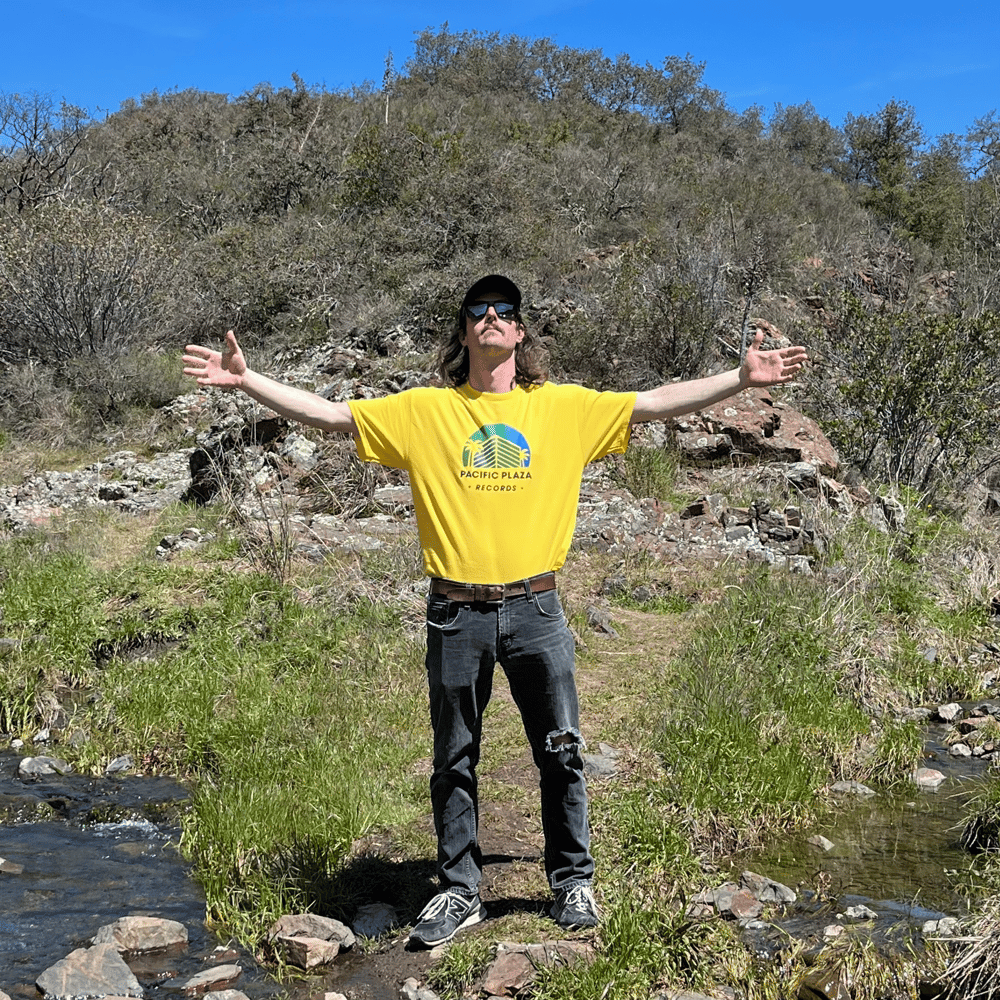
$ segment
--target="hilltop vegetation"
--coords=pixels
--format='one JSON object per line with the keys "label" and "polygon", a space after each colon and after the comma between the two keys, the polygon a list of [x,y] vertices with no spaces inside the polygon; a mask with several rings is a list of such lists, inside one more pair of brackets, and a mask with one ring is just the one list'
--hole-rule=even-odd
{"label": "hilltop vegetation", "polygon": [[177,348],[235,327],[258,356],[331,338],[385,354],[387,329],[403,326],[418,350],[430,350],[470,275],[502,267],[520,281],[552,349],[556,371],[600,386],[640,388],[733,362],[747,318],[761,316],[810,348],[818,363],[802,403],[829,429],[846,460],[870,476],[932,489],[938,481],[981,475],[996,458],[981,421],[996,408],[1000,232],[1000,118],[989,110],[961,136],[926,136],[909,105],[895,99],[873,115],[850,115],[837,127],[805,105],[733,113],[691,56],[667,56],[659,67],[519,37],[450,30],[422,32],[400,72],[388,58],[382,84],[329,93],[294,77],[291,88],[262,84],[239,97],[188,90],[131,99],[101,121],[40,95],[0,95],[0,356],[8,365],[0,394],[0,423],[14,439],[36,433],[72,442],[180,391],[172,366]]}

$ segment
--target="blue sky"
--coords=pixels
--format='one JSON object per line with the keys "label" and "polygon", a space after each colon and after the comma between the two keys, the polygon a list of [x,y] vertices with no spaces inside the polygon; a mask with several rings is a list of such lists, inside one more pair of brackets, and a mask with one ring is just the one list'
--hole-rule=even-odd
{"label": "blue sky", "polygon": [[768,118],[777,102],[785,106],[809,102],[836,127],[847,114],[872,114],[893,98],[911,104],[928,137],[964,132],[980,117],[1000,106],[1000,19],[992,2],[929,3],[921,0],[856,3],[762,2],[638,0],[523,0],[519,3],[437,0],[48,0],[42,5],[0,0],[0,93],[40,92],[99,113],[117,110],[122,101],[155,90],[194,89],[239,95],[259,83],[288,86],[294,71],[308,84],[334,89],[381,79],[389,50],[399,70],[410,56],[415,33],[448,22],[449,28],[548,38],[561,45],[602,50],[611,57],[625,52],[636,62],[660,65],[664,57],[689,55],[705,65],[704,83],[722,92],[734,111],[760,104]]}

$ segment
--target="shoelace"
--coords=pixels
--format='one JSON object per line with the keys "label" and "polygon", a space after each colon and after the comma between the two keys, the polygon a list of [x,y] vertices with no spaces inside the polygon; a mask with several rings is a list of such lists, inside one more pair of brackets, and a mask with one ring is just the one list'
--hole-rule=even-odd
{"label": "shoelace", "polygon": [[448,913],[456,916],[472,907],[472,899],[467,900],[458,893],[441,893],[429,902],[419,916],[419,920],[433,919],[443,913]]}
{"label": "shoelace", "polygon": [[582,885],[575,885],[567,889],[562,904],[564,908],[569,908],[583,910],[590,913],[596,914],[596,905],[589,887]]}

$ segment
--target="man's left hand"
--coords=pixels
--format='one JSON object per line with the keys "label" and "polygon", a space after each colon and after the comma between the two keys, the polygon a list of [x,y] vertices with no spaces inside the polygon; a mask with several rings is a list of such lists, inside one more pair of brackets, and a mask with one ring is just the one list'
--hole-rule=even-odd
{"label": "man's left hand", "polygon": [[740,379],[743,387],[765,387],[785,383],[793,379],[802,369],[808,360],[808,356],[804,347],[796,346],[764,351],[759,349],[764,337],[763,331],[758,330],[753,341],[749,346],[740,371]]}

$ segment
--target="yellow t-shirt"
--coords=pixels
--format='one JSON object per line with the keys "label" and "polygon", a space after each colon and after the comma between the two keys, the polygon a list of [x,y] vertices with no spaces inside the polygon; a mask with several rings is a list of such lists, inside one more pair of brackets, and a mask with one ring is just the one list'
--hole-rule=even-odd
{"label": "yellow t-shirt", "polygon": [[426,574],[468,583],[508,583],[561,568],[573,538],[583,467],[608,453],[625,451],[636,393],[599,392],[577,385],[546,384],[501,394],[479,393],[466,384],[459,388],[417,388],[379,399],[349,402],[358,431],[357,451],[360,458],[409,472]]}

